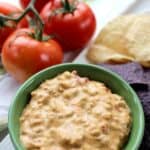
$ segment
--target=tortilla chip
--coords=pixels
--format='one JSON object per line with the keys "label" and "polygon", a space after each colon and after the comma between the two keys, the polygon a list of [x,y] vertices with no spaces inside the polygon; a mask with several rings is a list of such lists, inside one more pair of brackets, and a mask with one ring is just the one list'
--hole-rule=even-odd
{"label": "tortilla chip", "polygon": [[150,15],[146,15],[145,14],[141,15],[131,15],[121,16],[115,19],[111,22],[106,25],[102,30],[94,43],[90,48],[87,54],[88,59],[94,63],[101,63],[105,62],[110,63],[125,63],[131,61],[135,61],[141,63],[143,66],[150,67],[150,28],[149,30],[150,24]]}
{"label": "tortilla chip", "polygon": [[113,63],[125,63],[131,61],[133,61],[133,58],[127,55],[121,53],[117,53],[114,49],[112,49],[100,44],[99,45],[95,44],[97,45],[93,45],[91,49],[88,51],[87,56],[89,60],[92,60],[92,62],[97,63],[102,63],[106,62]]}

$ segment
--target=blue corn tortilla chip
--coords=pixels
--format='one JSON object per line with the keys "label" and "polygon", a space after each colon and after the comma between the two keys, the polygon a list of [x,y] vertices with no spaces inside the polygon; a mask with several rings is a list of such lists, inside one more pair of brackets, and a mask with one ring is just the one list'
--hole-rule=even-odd
{"label": "blue corn tortilla chip", "polygon": [[[149,77],[145,78],[145,71],[140,64],[136,63],[132,62],[134,63],[120,64],[121,65],[116,64],[118,65],[106,64],[102,64],[100,65],[111,70],[117,73],[121,76],[130,84],[140,84],[147,85],[147,78]],[[148,71],[146,72],[150,74],[150,72],[149,73]],[[150,83],[150,80],[149,81]]]}
{"label": "blue corn tortilla chip", "polygon": [[141,145],[140,150],[150,150],[150,69],[148,68],[143,68],[140,64],[133,62],[129,63],[116,65],[114,64],[100,64],[100,66],[102,66],[113,71],[114,72],[118,74],[132,86],[139,97],[143,106],[145,117],[145,128],[144,137]]}

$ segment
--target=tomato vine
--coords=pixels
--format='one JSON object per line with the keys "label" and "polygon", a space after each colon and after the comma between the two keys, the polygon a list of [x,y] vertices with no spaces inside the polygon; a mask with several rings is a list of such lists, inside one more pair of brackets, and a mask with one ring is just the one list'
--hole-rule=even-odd
{"label": "tomato vine", "polygon": [[34,3],[35,5],[36,0],[31,0],[31,1],[24,11],[23,12],[19,17],[15,17],[7,16],[0,14],[0,25],[4,25],[7,23],[5,22],[12,21],[13,21],[17,23],[24,17],[26,17],[24,16],[30,12],[30,11],[34,13],[35,18],[36,22],[37,25],[35,29],[35,33],[34,37],[38,40],[40,41],[44,38],[42,36],[43,32],[44,24],[38,12],[35,8]]}

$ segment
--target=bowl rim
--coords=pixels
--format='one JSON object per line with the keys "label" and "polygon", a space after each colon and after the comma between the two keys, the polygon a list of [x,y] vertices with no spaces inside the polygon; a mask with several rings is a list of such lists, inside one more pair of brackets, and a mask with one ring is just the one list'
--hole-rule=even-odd
{"label": "bowl rim", "polygon": [[13,106],[14,106],[17,100],[17,97],[19,94],[24,88],[29,83],[33,81],[35,77],[40,76],[45,72],[49,70],[51,70],[58,67],[71,66],[76,66],[90,67],[101,70],[109,74],[110,74],[116,78],[126,86],[135,98],[136,99],[136,103],[138,107],[138,109],[140,113],[139,119],[140,125],[139,123],[140,128],[138,133],[139,135],[135,142],[134,141],[135,149],[133,150],[138,150],[140,146],[144,135],[145,121],[144,113],[142,105],[140,100],[133,88],[119,75],[116,73],[108,69],[103,67],[104,66],[97,66],[92,64],[74,63],[62,63],[64,64],[55,65],[42,70],[39,72],[33,75],[22,84],[17,91],[14,97],[13,96],[13,101],[11,103],[8,114],[8,129],[11,140],[13,144],[17,150],[20,150],[20,146],[15,137],[15,135],[13,131],[12,123],[11,123],[13,119],[12,115],[14,110],[13,111]]}

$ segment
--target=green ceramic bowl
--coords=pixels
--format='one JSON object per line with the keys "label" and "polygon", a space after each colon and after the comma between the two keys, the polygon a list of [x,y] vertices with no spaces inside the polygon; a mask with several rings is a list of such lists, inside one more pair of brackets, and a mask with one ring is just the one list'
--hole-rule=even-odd
{"label": "green ceramic bowl", "polygon": [[143,136],[144,126],[144,115],[142,107],[140,102],[137,96],[131,87],[120,77],[114,73],[103,68],[92,65],[80,64],[75,64],[69,63],[71,64],[64,64],[51,67],[40,72],[36,74],[29,79],[22,85],[18,91],[10,108],[9,115],[9,119],[8,124],[10,136],[15,148],[18,150],[22,150],[24,149],[20,141],[19,136],[19,130],[20,126],[19,121],[20,116],[27,103],[29,102],[30,96],[31,91],[32,91],[38,87],[44,80],[49,79],[54,77],[58,74],[67,70],[69,71],[76,70],[77,70],[80,76],[84,76],[88,77],[93,80],[104,82],[112,91],[112,92],[117,93],[125,98],[125,99],[131,110],[133,119],[132,128],[130,135],[127,142],[124,147],[125,150],[137,150],[139,147]]}

